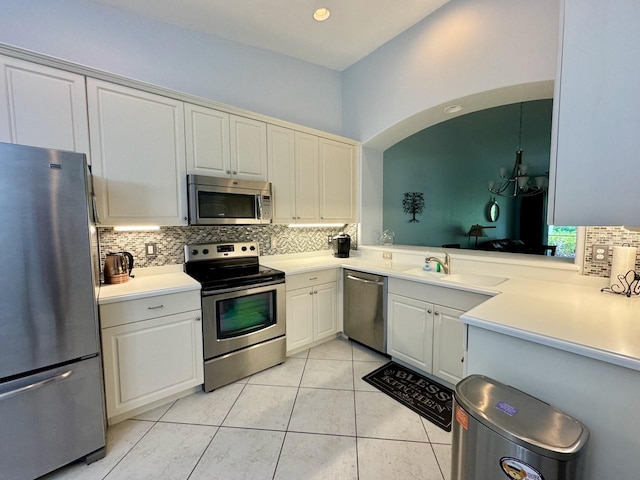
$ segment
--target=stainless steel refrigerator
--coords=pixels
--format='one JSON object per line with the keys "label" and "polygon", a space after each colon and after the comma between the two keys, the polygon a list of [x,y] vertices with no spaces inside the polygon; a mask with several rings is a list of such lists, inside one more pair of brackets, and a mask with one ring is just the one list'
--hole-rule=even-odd
{"label": "stainless steel refrigerator", "polygon": [[96,295],[98,285],[96,232],[92,222],[90,179],[83,154],[0,143],[0,480],[33,479],[83,457],[89,462],[102,458],[105,452],[105,419]]}

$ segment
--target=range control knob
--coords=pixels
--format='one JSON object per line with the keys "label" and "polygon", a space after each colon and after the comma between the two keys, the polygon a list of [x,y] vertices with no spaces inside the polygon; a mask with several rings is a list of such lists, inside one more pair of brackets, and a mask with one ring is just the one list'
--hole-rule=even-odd
{"label": "range control knob", "polygon": [[252,251],[256,250],[255,249],[255,246],[251,246],[250,249]]}
{"label": "range control knob", "polygon": [[200,252],[196,249],[192,249],[191,252],[192,255],[196,255]]}
{"label": "range control knob", "polygon": [[206,255],[207,254],[209,253],[209,250],[207,249],[203,249],[202,253]]}
{"label": "range control knob", "polygon": [[245,247],[244,245],[241,249],[242,251],[246,251],[247,249],[246,245]]}

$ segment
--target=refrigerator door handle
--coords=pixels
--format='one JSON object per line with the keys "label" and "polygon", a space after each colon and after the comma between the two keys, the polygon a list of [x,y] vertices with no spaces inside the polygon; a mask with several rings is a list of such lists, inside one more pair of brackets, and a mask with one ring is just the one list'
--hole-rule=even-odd
{"label": "refrigerator door handle", "polygon": [[10,390],[6,392],[0,393],[0,401],[5,400],[25,392],[39,388],[47,384],[63,380],[67,378],[73,374],[73,370],[67,370],[67,371],[23,386],[15,389]]}

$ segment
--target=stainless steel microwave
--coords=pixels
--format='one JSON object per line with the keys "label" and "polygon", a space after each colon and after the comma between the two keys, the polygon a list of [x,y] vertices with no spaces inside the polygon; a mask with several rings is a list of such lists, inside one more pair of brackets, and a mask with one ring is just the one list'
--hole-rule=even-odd
{"label": "stainless steel microwave", "polygon": [[265,182],[231,179],[187,174],[189,225],[216,225],[233,224],[237,225],[250,224],[270,224],[272,220],[271,193],[271,183]]}

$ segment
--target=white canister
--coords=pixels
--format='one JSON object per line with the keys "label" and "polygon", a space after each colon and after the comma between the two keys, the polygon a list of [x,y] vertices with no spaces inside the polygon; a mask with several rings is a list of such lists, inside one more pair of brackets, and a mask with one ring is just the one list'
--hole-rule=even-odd
{"label": "white canister", "polygon": [[619,275],[625,276],[629,270],[635,270],[637,250],[637,247],[613,246],[613,253],[610,280],[610,288],[625,288],[628,286],[619,280]]}

